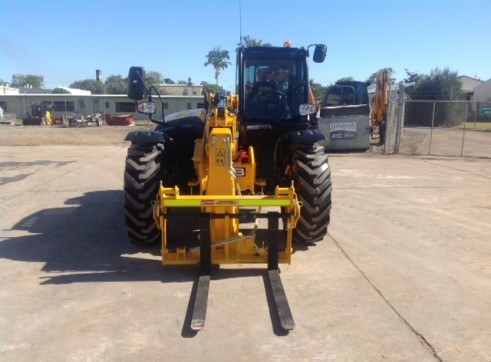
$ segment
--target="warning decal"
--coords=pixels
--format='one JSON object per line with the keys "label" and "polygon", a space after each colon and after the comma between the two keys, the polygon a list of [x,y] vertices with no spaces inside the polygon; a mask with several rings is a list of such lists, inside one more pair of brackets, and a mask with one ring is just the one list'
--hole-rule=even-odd
{"label": "warning decal", "polygon": [[217,149],[216,153],[215,164],[218,166],[224,166],[225,164],[225,151],[222,149]]}
{"label": "warning decal", "polygon": [[238,206],[240,205],[240,201],[238,200],[201,200],[201,205],[202,207],[211,206]]}

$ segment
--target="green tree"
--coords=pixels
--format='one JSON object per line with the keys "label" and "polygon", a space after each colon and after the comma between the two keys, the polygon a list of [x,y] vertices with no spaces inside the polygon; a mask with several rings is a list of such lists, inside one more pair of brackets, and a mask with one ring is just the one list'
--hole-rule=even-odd
{"label": "green tree", "polygon": [[404,80],[405,83],[408,83],[417,82],[423,78],[424,76],[425,75],[416,72],[412,72],[405,68],[405,71],[407,76]]}
{"label": "green tree", "polygon": [[39,75],[26,74],[13,74],[11,83],[12,87],[25,87],[29,86],[33,88],[42,88],[44,85],[44,77]]}
{"label": "green tree", "polygon": [[425,76],[421,76],[412,89],[408,91],[408,93],[412,99],[438,100],[456,100],[463,99],[463,94],[461,88],[461,84],[457,72],[451,71],[446,67],[443,71],[438,68],[431,70],[430,74]]}
{"label": "green tree", "polygon": [[350,76],[346,76],[348,77],[343,77],[337,80],[336,83],[339,82],[354,81],[354,78]]}
{"label": "green tree", "polygon": [[247,35],[242,37],[242,43],[239,43],[238,46],[253,47],[259,47],[263,46],[266,47],[271,46],[271,44],[267,42],[263,42],[263,40],[261,40],[255,39]]}
{"label": "green tree", "polygon": [[225,69],[231,64],[228,60],[230,59],[229,52],[228,50],[221,50],[220,46],[213,48],[206,56],[207,60],[204,64],[204,66],[212,65],[214,69],[215,73],[216,85],[216,89],[218,92],[218,81],[221,70]]}
{"label": "green tree", "polygon": [[86,79],[84,80],[80,80],[73,83],[69,85],[70,88],[74,88],[78,89],[87,90],[91,91],[92,94],[105,94],[105,90],[104,83],[101,82],[94,79]]}
{"label": "green tree", "polygon": [[395,73],[394,69],[390,67],[385,67],[387,68],[382,68],[377,71],[373,73],[367,78],[366,82],[373,83],[375,82],[376,75],[381,71],[385,69],[388,71],[388,75],[389,81],[390,84],[394,84],[396,83],[396,79],[393,76],[394,72]]}
{"label": "green tree", "polygon": [[71,93],[67,90],[63,88],[57,87],[53,89],[52,94],[69,94]]}
{"label": "green tree", "polygon": [[124,78],[120,75],[111,75],[106,79],[105,84],[105,89],[107,94],[127,94],[128,88],[128,82],[127,78]]}
{"label": "green tree", "polygon": [[164,79],[161,73],[160,73],[156,71],[147,71],[145,75],[145,83],[147,88],[151,88],[149,87],[153,86],[157,87],[160,86],[164,83]]}
{"label": "green tree", "polygon": [[167,84],[175,84],[175,82],[170,78],[164,78],[164,83]]}
{"label": "green tree", "polygon": [[203,87],[203,90],[207,92],[208,93],[215,93],[216,91],[216,86],[213,84],[209,83],[205,81],[203,81],[200,83]]}
{"label": "green tree", "polygon": [[312,90],[315,98],[317,102],[323,102],[325,98],[326,90],[326,88],[321,85],[322,84],[317,83],[316,84],[312,78],[309,83]]}
{"label": "green tree", "polygon": [[[429,75],[423,75],[418,79],[413,87],[406,89],[406,92],[411,99],[416,100],[436,100],[445,101],[460,100],[464,99],[460,83],[457,72],[451,71],[447,68],[443,70],[436,68],[431,71]],[[433,121],[433,126],[453,127],[463,122],[465,117],[466,103],[437,102],[433,111],[433,102],[411,103],[410,101],[406,106],[406,111],[405,124],[416,126],[431,126]]]}

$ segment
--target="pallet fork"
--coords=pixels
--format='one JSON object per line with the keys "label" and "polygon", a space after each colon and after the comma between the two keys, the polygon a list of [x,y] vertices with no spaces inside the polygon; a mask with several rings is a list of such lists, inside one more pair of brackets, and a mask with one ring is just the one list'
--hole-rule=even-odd
{"label": "pallet fork", "polygon": [[[274,299],[276,309],[282,328],[286,330],[293,330],[295,325],[282,282],[280,276],[280,272],[278,264],[278,227],[280,214],[276,212],[269,212],[266,216],[268,220],[268,277],[270,286]],[[192,330],[198,331],[204,328],[207,308],[207,304],[209,288],[211,277],[211,243],[209,229],[210,214],[205,214],[201,216],[200,229],[200,248],[201,252],[200,257],[200,273],[192,316],[191,327]]]}
{"label": "pallet fork", "polygon": [[[293,330],[295,325],[283,285],[280,276],[279,263],[290,263],[292,248],[292,230],[298,220],[300,208],[293,186],[289,188],[277,188],[275,196],[225,196],[215,201],[213,205],[211,196],[201,195],[179,195],[178,188],[161,188],[154,206],[154,217],[162,233],[162,252],[164,265],[193,264],[200,264],[200,271],[194,303],[190,328],[195,331],[203,329],[205,324],[208,296],[211,278],[212,264],[252,263],[266,263],[269,285],[281,327],[285,330]],[[199,246],[191,248],[170,248],[166,235],[167,221],[169,214],[169,208],[187,207],[200,206],[206,211],[200,213],[199,222]],[[254,213],[254,219],[267,219],[267,245],[257,246],[255,240],[255,234],[249,234],[244,236],[239,232],[225,240],[213,241],[211,229],[216,226],[215,222],[222,222],[218,227],[223,229],[223,220],[229,223],[238,225],[238,221],[242,216],[237,207],[244,205],[262,207],[281,207],[282,212],[275,211],[261,212]],[[286,233],[286,238],[280,248],[280,233]],[[227,212],[223,205],[235,208],[233,213]],[[280,219],[284,221],[283,230],[279,228]],[[216,208],[226,212],[213,212]],[[230,225],[225,229],[233,229]]]}

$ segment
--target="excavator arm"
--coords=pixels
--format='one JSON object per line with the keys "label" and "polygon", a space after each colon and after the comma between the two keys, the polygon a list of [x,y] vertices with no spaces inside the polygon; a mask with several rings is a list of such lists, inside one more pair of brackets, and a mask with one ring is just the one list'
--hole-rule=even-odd
{"label": "excavator arm", "polygon": [[389,84],[388,71],[384,69],[377,73],[376,78],[376,90],[371,102],[371,110],[370,117],[372,126],[381,126],[386,119],[388,100],[388,94]]}

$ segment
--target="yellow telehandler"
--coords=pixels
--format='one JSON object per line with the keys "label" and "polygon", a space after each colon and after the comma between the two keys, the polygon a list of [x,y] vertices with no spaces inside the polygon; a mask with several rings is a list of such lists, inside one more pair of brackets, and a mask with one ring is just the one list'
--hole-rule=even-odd
{"label": "yellow telehandler", "polygon": [[[128,97],[133,99],[139,112],[147,114],[157,126],[153,131],[133,131],[125,139],[131,142],[126,160],[124,186],[126,223],[130,240],[138,244],[150,244],[160,240],[163,265],[200,264],[200,272],[191,323],[193,331],[204,327],[212,265],[254,263],[267,264],[270,283],[281,325],[286,330],[294,329],[294,322],[279,274],[279,263],[290,263],[294,243],[312,243],[321,240],[326,235],[330,217],[332,187],[324,134],[316,128],[315,105],[309,104],[308,49],[287,47],[240,47],[237,52],[238,95],[205,94],[204,108],[184,111],[168,115],[161,121],[155,120],[156,104],[153,100],[158,91],[153,87],[147,89],[144,82],[145,74],[143,67],[130,67]],[[325,59],[326,45],[315,45],[314,61],[319,63]],[[262,229],[260,220],[267,220],[267,227]]]}

